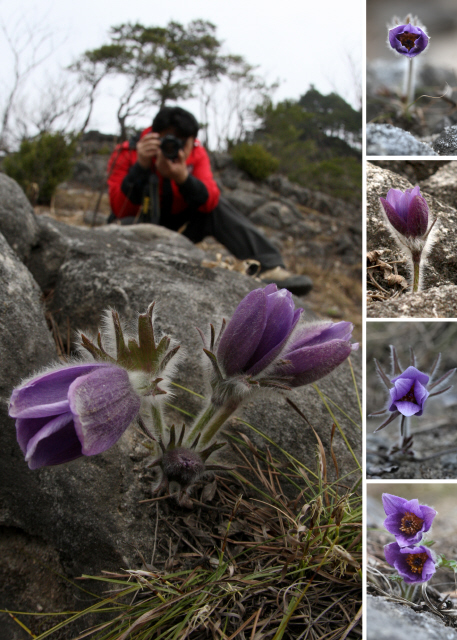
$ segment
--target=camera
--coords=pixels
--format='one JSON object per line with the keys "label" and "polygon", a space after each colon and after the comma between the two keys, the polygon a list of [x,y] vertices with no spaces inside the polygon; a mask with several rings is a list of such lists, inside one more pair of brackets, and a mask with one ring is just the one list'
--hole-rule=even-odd
{"label": "camera", "polygon": [[180,150],[184,148],[184,141],[178,138],[173,135],[165,135],[161,141],[160,148],[163,154],[167,159],[171,160],[175,160],[178,156]]}

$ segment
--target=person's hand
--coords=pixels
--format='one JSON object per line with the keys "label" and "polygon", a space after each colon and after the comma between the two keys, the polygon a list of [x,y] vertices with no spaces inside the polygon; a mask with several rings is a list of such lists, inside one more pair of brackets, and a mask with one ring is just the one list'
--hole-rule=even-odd
{"label": "person's hand", "polygon": [[188,176],[188,169],[186,163],[186,155],[183,149],[179,150],[177,158],[171,160],[165,157],[159,148],[157,155],[156,167],[158,172],[165,178],[175,181],[178,185],[184,183]]}
{"label": "person's hand", "polygon": [[140,165],[141,166],[146,169],[150,168],[152,163],[152,159],[157,156],[160,148],[160,138],[158,133],[151,132],[142,137],[138,142],[136,146],[137,154],[137,160]]}

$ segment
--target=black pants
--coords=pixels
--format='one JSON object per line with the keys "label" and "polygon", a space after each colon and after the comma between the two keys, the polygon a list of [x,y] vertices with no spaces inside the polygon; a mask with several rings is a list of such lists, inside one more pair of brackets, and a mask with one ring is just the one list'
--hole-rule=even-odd
{"label": "black pants", "polygon": [[[179,214],[173,215],[169,213],[161,212],[160,225],[172,230],[177,231],[187,223],[186,229],[182,234],[195,243],[199,242],[207,236],[212,236],[223,245],[237,258],[241,260],[252,259],[258,260],[261,265],[261,271],[269,270],[277,266],[285,266],[279,252],[259,230],[244,216],[231,205],[225,198],[221,197],[216,208],[209,213],[203,213],[197,210],[188,208]],[[130,224],[136,219],[132,218],[122,218],[120,224]],[[139,222],[145,222],[140,217]]]}

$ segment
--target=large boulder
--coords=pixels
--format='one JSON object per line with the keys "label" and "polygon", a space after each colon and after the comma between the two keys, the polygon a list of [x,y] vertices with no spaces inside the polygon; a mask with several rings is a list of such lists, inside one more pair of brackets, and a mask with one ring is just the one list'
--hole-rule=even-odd
{"label": "large boulder", "polygon": [[447,626],[442,619],[428,612],[416,612],[409,606],[390,601],[382,597],[374,597],[368,593],[367,598],[367,640],[403,640],[408,637],[413,637],[417,640],[457,640],[457,631]]}
{"label": "large boulder", "polygon": [[409,132],[389,124],[368,124],[366,128],[366,141],[367,155],[372,156],[433,156],[438,155],[429,145],[417,139]]}
{"label": "large boulder", "polygon": [[32,246],[36,243],[38,234],[38,228],[37,219],[31,205],[23,191],[15,181],[4,174],[0,172],[0,232],[22,261],[28,258]]}

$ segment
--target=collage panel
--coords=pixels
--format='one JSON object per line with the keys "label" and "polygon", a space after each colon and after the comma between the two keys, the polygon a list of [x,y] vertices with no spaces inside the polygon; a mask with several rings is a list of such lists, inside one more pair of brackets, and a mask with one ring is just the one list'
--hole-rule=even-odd
{"label": "collage panel", "polygon": [[285,0],[278,5],[232,0],[228,3],[89,0],[5,0],[0,7],[0,436],[0,640],[324,640],[363,639],[363,285],[363,57],[365,22],[363,0],[323,3]]}
{"label": "collage panel", "polygon": [[455,61],[457,57],[457,8],[454,0],[437,0],[432,3],[426,0],[397,2],[393,1],[367,0],[366,99],[366,151],[368,156],[429,156],[457,156],[457,117],[455,111],[457,97]]}
{"label": "collage panel", "polygon": [[369,160],[366,169],[367,288],[367,318],[457,318],[457,162],[444,160],[401,159],[397,160]]}
{"label": "collage panel", "polygon": [[394,322],[367,322],[366,343],[366,392],[367,412],[366,478],[400,479],[448,479],[457,478],[457,434],[455,428],[457,417],[457,397],[453,386],[457,362],[457,322],[404,321]]}
{"label": "collage panel", "polygon": [[457,531],[457,484],[436,481],[425,483],[369,483],[367,489],[367,595],[366,640],[402,640],[409,637],[424,640],[454,639],[456,635],[455,629],[456,603],[457,596],[455,574],[457,551],[456,541]]}

